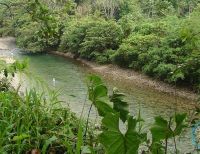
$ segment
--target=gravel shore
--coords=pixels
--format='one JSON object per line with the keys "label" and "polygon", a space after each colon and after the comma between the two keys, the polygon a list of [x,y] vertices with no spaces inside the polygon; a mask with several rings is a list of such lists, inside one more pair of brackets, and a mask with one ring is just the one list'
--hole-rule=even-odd
{"label": "gravel shore", "polygon": [[0,50],[11,50],[15,48],[16,48],[15,42],[15,38],[11,37],[7,37],[5,38],[0,38]]}
{"label": "gravel shore", "polygon": [[[178,87],[178,88],[171,85],[158,80],[153,79],[143,74],[130,69],[124,69],[112,64],[106,65],[101,65],[78,58],[76,60],[91,68],[94,72],[104,75],[108,76],[112,76],[112,78],[116,80],[116,79],[120,81],[123,80],[123,82],[128,82],[126,83],[134,84],[140,87],[145,87],[154,89],[159,91],[162,92],[168,93],[172,95],[174,95],[175,91],[177,96],[191,100],[196,101],[198,100],[199,96],[195,93],[188,89],[186,88],[188,87],[182,88]],[[68,58],[73,58],[74,56],[70,53],[64,53],[56,51],[51,52],[51,54],[53,54]]]}

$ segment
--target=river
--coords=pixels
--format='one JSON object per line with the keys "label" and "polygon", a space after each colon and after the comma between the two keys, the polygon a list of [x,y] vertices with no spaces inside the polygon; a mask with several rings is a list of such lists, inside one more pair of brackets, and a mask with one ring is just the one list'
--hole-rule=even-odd
{"label": "river", "polygon": [[[60,91],[60,99],[64,101],[64,105],[69,106],[72,111],[80,115],[84,103],[86,99],[86,107],[84,111],[84,115],[87,114],[90,103],[87,99],[87,91],[86,78],[88,74],[94,73],[91,69],[81,63],[77,62],[73,60],[48,54],[30,56],[26,55],[21,55],[19,52],[12,50],[12,54],[6,50],[5,55],[14,57],[20,59],[28,58],[30,67],[29,68],[30,71],[44,81],[53,89]],[[140,108],[141,112],[146,124],[152,124],[154,120],[153,116],[154,117],[160,115],[166,117],[172,116],[176,112],[186,112],[188,113],[192,111],[192,105],[190,105],[191,101],[189,100],[173,96],[165,93],[159,92],[149,88],[138,87],[133,83],[126,82],[119,78],[114,78],[111,76],[105,76],[102,74],[101,76],[108,87],[111,93],[112,87],[117,87],[120,91],[126,94],[126,99],[129,103],[130,110],[132,115],[137,115]],[[181,138],[181,142],[178,141],[178,147],[182,152],[180,153],[185,153],[193,151],[194,148],[191,144],[191,136],[190,129],[188,129]],[[95,109],[94,108],[91,115],[93,122],[97,116]]]}

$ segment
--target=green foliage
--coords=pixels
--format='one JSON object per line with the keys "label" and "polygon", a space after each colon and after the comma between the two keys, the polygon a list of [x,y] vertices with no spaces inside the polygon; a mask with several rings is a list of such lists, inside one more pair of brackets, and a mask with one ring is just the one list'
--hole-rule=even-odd
{"label": "green foliage", "polygon": [[[95,135],[89,130],[90,137],[85,139],[83,143],[83,130],[84,126],[83,122],[76,117],[68,108],[63,108],[60,101],[58,99],[58,93],[50,91],[49,93],[39,93],[34,89],[29,90],[24,92],[24,95],[20,96],[17,90],[10,88],[9,84],[7,90],[0,88],[0,153],[26,153],[36,151],[43,154],[55,152],[56,153],[62,153],[66,152],[71,154],[77,152],[75,153],[80,153],[83,145],[90,147],[90,142],[96,144]],[[8,74],[4,74],[6,78],[12,78],[14,73],[24,70],[28,62],[21,63],[17,61],[12,64],[6,64],[5,62],[1,61],[0,69],[2,73],[6,69]],[[99,151],[95,149],[96,145],[95,144],[93,151]],[[0,82],[3,82],[2,78]]]}
{"label": "green foliage", "polygon": [[100,21],[95,24],[95,26],[87,30],[86,37],[85,37],[83,42],[81,45],[80,53],[82,57],[88,58],[91,59],[95,59],[92,54],[94,51],[100,53],[104,53],[106,50],[111,49],[117,49],[119,44],[120,44],[122,35],[122,32],[120,28],[115,22],[111,21],[100,20]]}
{"label": "green foliage", "polygon": [[200,48],[199,33],[199,1],[191,0],[179,0],[178,2],[173,0],[165,0],[161,1],[157,0],[116,0],[118,1],[110,0],[102,1],[98,0],[90,1],[92,0],[71,1],[61,0],[56,1],[44,0],[40,1],[36,0],[20,0],[14,1],[7,0],[0,4],[1,9],[0,14],[0,35],[14,35],[17,39],[18,46],[24,50],[35,53],[59,49],[60,51],[73,53],[75,58],[80,57],[97,62],[101,64],[111,63],[112,62],[123,67],[132,68],[143,72],[151,76],[162,80],[169,83],[174,83],[191,85],[190,87],[196,91],[199,87],[200,82],[199,59],[199,52]]}
{"label": "green foliage", "polygon": [[39,52],[43,51],[45,47],[44,46],[43,41],[45,41],[41,39],[37,34],[39,34],[39,33],[38,29],[39,25],[38,23],[31,23],[21,28],[19,28],[16,30],[16,34],[17,38],[16,41],[18,46],[22,49],[27,52],[31,52],[36,53],[34,52]]}
{"label": "green foliage", "polygon": [[137,134],[139,133],[135,131],[136,127],[137,121],[131,117],[129,117],[128,123],[128,127],[127,131],[124,136],[120,131],[119,128],[119,114],[112,115],[111,113],[108,113],[104,118],[102,121],[102,125],[106,127],[106,129],[103,133],[99,135],[99,139],[100,141],[104,146],[106,150],[106,153],[113,154],[137,154],[138,152],[139,145],[145,140],[143,139],[147,136],[144,134]]}
{"label": "green foliage", "polygon": [[93,0],[95,1],[90,0],[92,4],[92,8],[96,13],[97,11],[101,13],[103,17],[109,19],[113,18],[118,19],[119,17],[120,7],[123,2],[123,0]]}
{"label": "green foliage", "polygon": [[5,4],[7,3],[2,3],[2,5],[0,0],[0,9],[1,7],[0,12],[0,37],[8,36],[12,36],[14,33],[14,31],[12,25],[12,20],[11,22],[12,17],[12,13],[11,11],[7,11],[5,10],[9,10],[9,5]]}
{"label": "green foliage", "polygon": [[79,55],[79,51],[81,47],[81,42],[82,44],[86,35],[86,31],[90,28],[94,26],[97,23],[93,20],[97,20],[95,19],[89,18],[85,18],[83,19],[76,19],[72,20],[67,24],[63,35],[61,40],[60,49],[62,51],[74,53],[74,54]]}
{"label": "green foliage", "polygon": [[100,116],[105,116],[106,114],[107,113],[114,112],[110,105],[109,104],[108,91],[106,86],[102,83],[101,79],[97,76],[89,76],[88,82],[89,81],[88,85],[89,99],[97,109]]}
{"label": "green foliage", "polygon": [[[121,66],[126,67],[133,68],[137,70],[140,70],[149,75],[160,79],[170,83],[176,82],[181,84],[186,83],[190,84],[195,89],[197,89],[200,82],[199,79],[198,67],[199,65],[199,34],[197,20],[198,10],[191,15],[190,19],[184,20],[177,19],[176,17],[169,17],[158,21],[150,22],[145,21],[134,27],[131,34],[125,39],[123,41],[118,50],[112,56],[113,62]],[[195,24],[196,28],[192,28],[191,23]]]}
{"label": "green foliage", "polygon": [[142,9],[144,14],[148,15],[147,16],[152,18],[152,17],[156,18],[154,17],[159,17],[166,16],[170,14],[175,13],[175,9],[170,1],[171,0],[165,0],[161,1],[157,0],[153,1],[149,0],[141,0],[140,3]]}
{"label": "green foliage", "polygon": [[[57,48],[60,42],[60,38],[62,33],[63,24],[63,20],[65,20],[68,16],[68,14],[73,14],[74,6],[72,1],[58,2],[53,3],[48,0],[39,1],[37,0],[28,0],[24,1],[18,0],[14,2],[6,1],[4,3],[9,6],[9,9],[4,9],[4,11],[0,12],[0,25],[2,25],[2,29],[0,31],[4,31],[2,35],[7,35],[4,33],[10,33],[17,38],[17,42],[18,46],[28,52],[43,52],[48,50]],[[8,15],[4,18],[7,18],[1,22],[1,18],[4,14],[8,14],[8,12],[12,12],[11,17]],[[5,30],[7,28],[11,29],[11,31]],[[52,9],[52,5],[54,6]]]}
{"label": "green foliage", "polygon": [[[43,4],[39,2],[29,2],[26,8],[30,10],[29,11],[26,15],[28,17],[22,18],[20,17],[17,22],[19,27],[16,30],[17,42],[19,46],[20,47],[31,52],[41,52],[48,49],[49,48],[53,48],[58,45],[59,41],[59,23],[56,17],[52,16],[50,13],[49,9]],[[24,24],[20,24],[18,23],[23,23]]]}
{"label": "green foliage", "polygon": [[[11,153],[15,152],[20,153],[24,153],[36,151],[43,153],[49,153],[53,152],[58,153],[100,153],[104,151],[98,149],[97,141],[94,134],[89,129],[88,133],[86,125],[86,133],[90,135],[88,138],[83,135],[84,125],[81,120],[76,117],[68,108],[63,108],[58,99],[58,94],[53,92],[43,94],[37,93],[35,89],[26,92],[21,97],[15,89],[10,89],[6,91],[2,90],[0,92],[0,140],[0,153]],[[150,146],[147,137],[147,132],[143,132],[141,123],[142,121],[140,113],[138,117],[131,116],[128,109],[128,104],[124,99],[124,94],[120,93],[117,89],[113,89],[113,93],[109,98],[107,88],[98,76],[91,75],[88,79],[88,89],[89,99],[96,108],[97,108],[99,115],[103,117],[102,122],[102,131],[98,136],[99,141],[104,147],[106,152],[110,154],[137,154],[141,147],[147,146],[150,151],[142,151],[145,152],[160,153],[167,152],[167,140],[173,137],[175,142],[175,137],[180,135],[185,127],[186,114],[175,114],[175,116],[168,121],[160,117],[156,117],[154,125],[151,127],[152,141]],[[26,67],[27,63],[20,63],[17,60],[14,64],[7,65],[3,61],[0,67],[3,72],[6,68],[8,72],[6,78],[10,74],[16,73],[16,71],[22,71]],[[123,134],[119,126],[120,120],[123,122],[122,125],[127,126]],[[165,150],[161,143],[164,139],[166,141]]]}
{"label": "green foliage", "polygon": [[89,17],[91,18],[85,18],[77,21],[77,19],[73,20],[68,24],[70,26],[66,26],[66,31],[63,36],[61,41],[60,50],[62,50],[74,53],[75,55],[79,55],[84,58],[91,60],[95,60],[101,63],[105,63],[109,61],[109,55],[107,56],[108,51],[117,49],[119,44],[120,44],[122,37],[122,32],[120,26],[118,25],[113,21],[107,21],[101,18]]}
{"label": "green foliage", "polygon": [[[76,131],[72,131],[77,127],[77,121],[73,114],[72,115],[68,109],[64,109],[58,106],[57,100],[50,99],[53,102],[49,102],[44,99],[43,95],[38,94],[33,90],[26,93],[26,98],[20,98],[17,93],[13,92],[0,93],[1,105],[1,112],[0,110],[1,118],[0,117],[1,128],[0,138],[1,138],[0,144],[1,150],[8,153],[12,153],[12,151],[22,153],[35,148],[39,149],[42,147],[43,153],[46,153],[50,146],[56,150],[57,145],[61,146],[65,142],[67,138],[76,134]],[[51,105],[47,103],[51,103]]]}
{"label": "green foliage", "polygon": [[[143,121],[140,114],[137,118],[129,115],[128,104],[127,102],[123,100],[124,95],[121,93],[119,93],[117,89],[113,89],[113,94],[110,98],[110,101],[114,103],[111,106],[108,98],[107,89],[100,78],[97,76],[92,75],[89,78],[88,92],[90,101],[92,102],[97,109],[100,116],[103,116],[102,123],[102,129],[103,127],[102,133],[98,136],[100,143],[104,146],[106,153],[113,154],[137,154],[140,146],[144,146],[144,143],[147,143],[147,148],[148,146],[149,151],[142,151],[145,152],[151,152],[154,154],[167,152],[167,148],[168,146],[167,142],[169,138],[174,138],[175,152],[177,153],[176,145],[176,141],[175,137],[180,135],[183,131],[186,126],[185,124],[186,114],[175,114],[175,116],[170,118],[170,120],[168,121],[159,116],[160,117],[155,117],[155,122],[150,129],[152,135],[151,144],[149,146],[149,139],[147,139],[147,133],[141,131],[142,127],[141,122]],[[122,120],[124,126],[126,126],[125,133],[122,133],[119,127],[119,121]],[[98,105],[95,105],[96,101],[101,99]],[[162,142],[165,141],[165,148],[163,147]]]}
{"label": "green foliage", "polygon": [[21,61],[23,62],[15,61],[14,63],[8,64],[3,60],[0,60],[0,73],[2,74],[0,82],[0,91],[7,91],[11,89],[11,87],[10,83],[13,78],[18,71],[18,73],[20,72],[24,72],[25,68],[27,68],[28,64],[27,65],[27,60]]}
{"label": "green foliage", "polygon": [[[46,0],[20,0],[12,1],[10,0],[0,1],[0,36],[12,35],[16,37],[18,46],[24,50],[34,53],[57,49],[58,45],[60,51],[73,53],[76,57],[80,57],[103,64],[112,62],[120,66],[130,68],[141,71],[152,77],[160,79],[169,83],[180,84],[186,84],[197,90],[200,86],[200,41],[199,37],[200,33],[200,22],[199,21],[200,9],[198,5],[199,1],[191,0],[181,0],[177,1],[173,0],[103,0],[78,0],[74,1],[58,0],[54,1]],[[52,99],[49,101],[42,95],[33,90],[26,93],[24,97],[19,96],[16,91],[10,90],[9,79],[13,77],[16,71],[23,70],[26,65],[17,62],[8,66],[3,61],[0,70],[4,77],[0,83],[0,97],[1,101],[0,120],[0,153],[6,152],[10,153],[14,152],[23,153],[33,149],[42,149],[42,153],[51,152],[51,149],[65,151],[72,153],[79,153],[85,151],[90,152],[95,150],[85,143],[93,141],[84,141],[83,133],[84,129],[75,116],[67,109],[63,109],[56,100]],[[160,117],[156,117],[154,125],[150,129],[153,138],[147,140],[146,132],[142,132],[140,112],[137,118],[129,115],[128,104],[124,99],[124,95],[114,89],[112,96],[108,97],[108,90],[99,77],[95,76],[90,76],[88,86],[89,99],[97,109],[99,115],[103,117],[102,124],[103,128],[102,132],[99,136],[99,140],[105,148],[106,153],[134,154],[138,153],[138,149],[146,143],[150,153],[167,153],[167,140],[173,138],[175,143],[176,137],[180,135],[184,127],[185,114],[177,114],[168,121]],[[126,127],[125,134],[120,131],[119,126],[120,119]],[[196,116],[192,122],[195,123],[199,118],[199,108],[197,108]],[[87,122],[85,134],[90,134],[87,131]]]}
{"label": "green foliage", "polygon": [[193,114],[190,119],[192,125],[193,125],[199,122],[200,118],[200,104],[198,104],[195,106],[195,110]]}
{"label": "green foliage", "polygon": [[125,96],[124,94],[119,92],[117,89],[113,89],[113,93],[110,98],[110,101],[113,102],[113,109],[116,111],[120,113],[120,119],[124,122],[125,122],[128,116],[129,112],[128,108],[128,104],[127,102],[123,100]]}
{"label": "green foliage", "polygon": [[[179,136],[182,132],[185,127],[186,127],[185,123],[184,123],[186,118],[186,114],[175,114],[174,118],[170,117],[170,120],[168,121],[159,116],[160,117],[155,117],[155,122],[151,129],[152,138],[152,142],[151,149],[152,153],[163,153],[164,149],[164,147],[162,147],[162,145],[161,141],[164,140],[165,140],[165,151],[167,151],[167,140],[170,138],[174,138],[174,142],[175,142],[175,136]],[[176,151],[177,154],[177,149],[175,149]],[[177,145],[176,144],[176,143],[173,144]],[[175,122],[175,127],[174,125]]]}

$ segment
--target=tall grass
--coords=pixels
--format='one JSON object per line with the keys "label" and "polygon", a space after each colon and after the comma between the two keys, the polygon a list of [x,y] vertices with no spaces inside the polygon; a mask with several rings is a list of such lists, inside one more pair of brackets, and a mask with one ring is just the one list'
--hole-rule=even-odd
{"label": "tall grass", "polygon": [[[19,153],[24,153],[30,150],[35,149],[42,149],[43,153],[46,153],[47,149],[50,151],[67,151],[66,144],[73,147],[76,143],[74,139],[77,133],[78,124],[78,120],[72,112],[68,109],[62,107],[57,99],[51,99],[53,98],[57,98],[52,95],[50,98],[46,99],[43,94],[39,94],[34,90],[27,91],[24,98],[21,98],[17,93],[12,91],[4,92],[0,92],[0,141],[0,153],[10,153],[14,152]],[[48,101],[51,100],[51,102]]]}
{"label": "tall grass", "polygon": [[75,114],[70,111],[70,109],[62,106],[62,102],[58,100],[59,93],[54,91],[48,90],[43,93],[39,90],[40,88],[35,89],[31,88],[25,91],[23,95],[19,95],[19,89],[10,88],[11,85],[9,84],[8,75],[12,78],[13,74],[17,72],[17,68],[22,66],[18,62],[16,67],[16,64],[8,66],[14,68],[14,71],[6,66],[5,70],[2,65],[1,73],[4,73],[6,68],[7,72],[1,80],[0,91],[0,154],[10,154],[14,153],[18,154],[25,153],[40,153],[44,154],[49,153],[53,154],[55,153],[62,154],[67,153],[71,154],[76,153],[80,153],[84,151],[92,151],[96,154],[95,150],[94,145],[96,145],[97,140],[95,136],[91,130],[88,131],[89,137],[83,141],[83,136],[85,129],[84,122],[82,118],[77,118]]}

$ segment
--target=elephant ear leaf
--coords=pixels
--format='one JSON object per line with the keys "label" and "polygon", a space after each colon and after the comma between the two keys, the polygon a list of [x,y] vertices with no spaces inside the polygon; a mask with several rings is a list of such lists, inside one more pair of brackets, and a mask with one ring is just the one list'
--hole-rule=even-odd
{"label": "elephant ear leaf", "polygon": [[165,152],[164,153],[164,148],[162,144],[162,142],[152,142],[150,149],[152,154],[164,154]]}
{"label": "elephant ear leaf", "polygon": [[155,121],[153,127],[149,130],[151,130],[153,140],[155,141],[159,141],[163,139],[170,138],[172,135],[173,137],[173,132],[169,126],[169,125],[168,121],[159,116],[157,117],[155,117]]}
{"label": "elephant ear leaf", "polygon": [[102,123],[105,128],[105,129],[99,136],[100,143],[105,147],[106,153],[111,154],[137,154],[138,152],[139,145],[144,141],[146,140],[146,134],[140,134],[135,130],[137,122],[137,120],[132,117],[129,117],[128,124],[128,128],[125,134],[125,135],[120,132],[119,127],[119,122],[120,114],[118,113],[114,114],[112,113],[108,113],[104,118],[102,121]]}
{"label": "elephant ear leaf", "polygon": [[95,86],[102,84],[102,81],[100,77],[95,75],[89,75],[88,78],[89,84]]}
{"label": "elephant ear leaf", "polygon": [[117,112],[117,114],[108,113],[104,118],[102,121],[103,126],[106,128],[99,136],[100,143],[105,147],[106,153],[111,154],[125,154],[126,151],[125,150],[124,137],[122,133],[120,132],[119,127],[119,116],[120,116]]}
{"label": "elephant ear leaf", "polygon": [[95,104],[94,104],[97,109],[99,115],[104,117],[107,113],[114,113],[114,111],[111,106],[103,101],[99,100],[97,100]]}
{"label": "elephant ear leaf", "polygon": [[186,125],[184,124],[184,120],[186,119],[187,114],[185,113],[183,114],[176,114],[175,117],[176,129],[175,127],[174,134],[175,136],[180,135],[184,127],[185,129]]}
{"label": "elephant ear leaf", "polygon": [[127,102],[123,100],[125,96],[124,94],[119,92],[117,89],[113,89],[113,93],[111,97],[110,96],[110,101],[113,102],[113,109],[118,112],[120,113],[120,119],[124,122],[127,120],[129,112],[128,105],[128,103]]}
{"label": "elephant ear leaf", "polygon": [[89,93],[89,99],[97,109],[100,116],[105,116],[106,114],[111,112],[112,113],[114,111],[110,105],[110,102],[108,96],[108,91],[107,87],[106,87],[98,76],[90,76],[89,79],[88,89]]}
{"label": "elephant ear leaf", "polygon": [[132,118],[134,117],[129,116],[128,121],[128,129],[125,135],[125,144],[127,149],[126,150],[126,154],[138,154],[139,145],[143,142],[147,140],[147,135],[146,133],[142,134],[139,134],[136,130],[137,120],[135,119]]}

